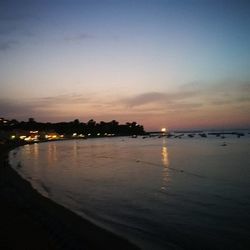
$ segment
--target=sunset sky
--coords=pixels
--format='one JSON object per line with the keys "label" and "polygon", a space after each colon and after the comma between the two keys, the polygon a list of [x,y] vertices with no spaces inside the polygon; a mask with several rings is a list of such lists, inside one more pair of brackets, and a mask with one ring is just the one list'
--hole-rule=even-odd
{"label": "sunset sky", "polygon": [[0,117],[23,120],[33,117],[38,121],[69,121],[77,118],[84,122],[90,119],[109,121],[115,119],[121,122],[134,121],[143,124],[146,130],[158,130],[162,127],[174,129],[221,128],[250,128],[250,1],[188,0],[173,1],[169,0],[130,0],[48,1],[0,0]]}

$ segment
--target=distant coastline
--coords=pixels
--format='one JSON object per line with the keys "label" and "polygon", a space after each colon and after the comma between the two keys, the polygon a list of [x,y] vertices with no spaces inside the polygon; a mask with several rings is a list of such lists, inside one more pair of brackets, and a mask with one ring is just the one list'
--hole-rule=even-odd
{"label": "distant coastline", "polygon": [[125,124],[119,124],[119,122],[115,120],[108,122],[100,121],[102,122],[98,123],[92,119],[86,123],[80,122],[77,118],[73,121],[69,122],[65,122],[53,123],[45,122],[47,123],[36,122],[34,118],[29,118],[29,120],[20,122],[14,119],[8,120],[4,118],[0,118],[0,143],[4,143],[8,141],[17,142],[33,142],[53,140],[66,139],[83,139],[95,137],[103,137],[122,136],[143,135],[145,134],[144,127],[136,122],[128,122]]}

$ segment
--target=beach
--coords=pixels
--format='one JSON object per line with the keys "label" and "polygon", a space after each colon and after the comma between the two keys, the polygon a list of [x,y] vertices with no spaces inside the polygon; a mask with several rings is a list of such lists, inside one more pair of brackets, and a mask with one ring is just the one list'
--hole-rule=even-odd
{"label": "beach", "polygon": [[80,249],[102,249],[106,248],[111,249],[139,249],[126,240],[107,231],[93,224],[58,204],[41,195],[31,187],[30,183],[22,178],[9,166],[8,159],[8,152],[18,146],[17,144],[0,145],[0,200],[1,198],[0,213],[1,226],[0,233],[0,249]]}

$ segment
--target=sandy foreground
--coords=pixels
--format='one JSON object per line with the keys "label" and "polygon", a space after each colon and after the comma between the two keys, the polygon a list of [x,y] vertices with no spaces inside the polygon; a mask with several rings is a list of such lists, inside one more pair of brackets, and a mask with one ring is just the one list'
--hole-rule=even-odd
{"label": "sandy foreground", "polygon": [[106,249],[139,249],[126,240],[95,225],[77,215],[60,205],[44,197],[31,187],[30,183],[19,176],[8,164],[8,152],[18,145],[15,144],[11,145],[0,145],[0,236],[0,250],[11,249],[25,250],[42,249],[46,250],[53,249]]}

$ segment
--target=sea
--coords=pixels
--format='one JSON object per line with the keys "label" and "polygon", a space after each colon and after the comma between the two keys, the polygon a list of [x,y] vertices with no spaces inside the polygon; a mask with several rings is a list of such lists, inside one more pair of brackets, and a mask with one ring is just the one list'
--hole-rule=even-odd
{"label": "sea", "polygon": [[220,135],[206,133],[206,138],[197,133],[174,134],[169,138],[157,135],[151,136],[101,138],[54,141],[23,146],[10,151],[9,160],[12,166],[19,174],[30,182],[35,189],[43,195],[98,225],[124,237],[141,248],[147,250],[180,249],[250,249],[250,131],[244,131],[242,136],[233,133]]}

